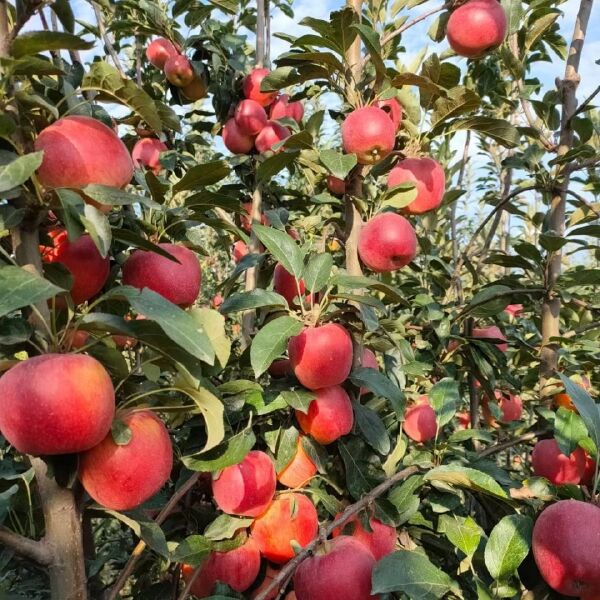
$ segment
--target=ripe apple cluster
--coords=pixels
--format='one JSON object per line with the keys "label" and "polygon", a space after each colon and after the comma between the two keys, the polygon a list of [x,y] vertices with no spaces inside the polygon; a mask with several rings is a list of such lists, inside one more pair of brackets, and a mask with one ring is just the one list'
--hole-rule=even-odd
{"label": "ripe apple cluster", "polygon": [[234,154],[249,154],[255,151],[261,154],[273,150],[276,145],[288,138],[291,134],[290,130],[279,122],[280,119],[288,118],[300,123],[304,115],[304,109],[301,102],[290,102],[289,96],[275,92],[261,92],[261,84],[264,78],[269,74],[269,70],[264,68],[256,68],[244,78],[242,89],[244,97],[237,106],[233,117],[226,122],[222,132],[223,142],[228,150]]}

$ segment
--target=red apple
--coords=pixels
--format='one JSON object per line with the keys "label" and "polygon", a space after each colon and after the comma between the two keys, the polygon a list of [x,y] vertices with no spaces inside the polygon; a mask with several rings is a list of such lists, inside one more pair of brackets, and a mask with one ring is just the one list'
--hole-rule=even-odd
{"label": "red apple", "polygon": [[21,453],[35,455],[52,455],[82,452],[100,443],[110,429],[115,409],[115,396],[111,379],[102,365],[92,357],[81,354],[45,354],[20,362],[0,378],[0,430],[9,443]]}
{"label": "red apple", "polygon": [[[255,147],[259,153],[264,153],[268,151],[273,150],[273,146],[290,137],[291,133],[288,128],[281,125],[275,121],[268,121],[267,125],[263,128],[256,138],[255,143]],[[281,148],[276,151],[281,151]]]}
{"label": "red apple", "polygon": [[305,285],[303,280],[300,280],[297,284],[295,277],[288,272],[279,262],[275,267],[273,278],[273,290],[285,298],[291,308],[297,304],[293,301],[299,296],[303,296],[305,292]]}
{"label": "red apple", "polygon": [[[272,582],[278,575],[280,570],[275,568],[268,564],[267,563],[265,574],[259,586],[255,588],[250,597],[250,600],[255,600]],[[279,592],[280,588],[276,587],[266,596],[266,600],[275,600]]]}
{"label": "red apple", "polygon": [[[369,549],[377,561],[395,551],[397,535],[395,527],[384,524],[374,517],[369,518],[369,523],[371,531],[366,531],[357,515],[340,527],[336,528],[333,532],[333,537],[337,537],[343,534],[351,536]],[[337,514],[336,519],[341,515]]]}
{"label": "red apple", "polygon": [[458,412],[457,411],[456,416],[458,420],[458,429],[462,429],[462,430],[471,428],[471,424],[470,413],[466,411]]}
{"label": "red apple", "polygon": [[64,346],[68,352],[70,349],[81,349],[88,343],[90,336],[89,332],[77,329],[69,328],[65,335],[64,342]]}
{"label": "red apple", "polygon": [[283,378],[289,376],[293,374],[289,359],[278,359],[273,362],[270,366],[268,370],[269,375],[273,378]]}
{"label": "red apple", "polygon": [[296,417],[303,431],[311,436],[318,442],[322,444],[329,444],[346,435],[352,430],[354,419],[352,404],[348,395],[342,387],[337,385],[316,390],[316,398],[311,402],[307,413],[295,410]]}
{"label": "red apple", "polygon": [[[243,206],[245,213],[240,214],[240,220],[242,228],[249,232],[251,231],[252,225],[252,217],[251,219],[252,211],[252,202],[245,202]],[[261,216],[261,224],[266,226],[270,226],[270,222],[267,216],[263,213]]]}
{"label": "red apple", "polygon": [[81,304],[98,294],[108,279],[110,268],[110,261],[108,257],[103,258],[97,248],[90,235],[84,234],[75,241],[69,241],[66,230],[60,229],[55,229],[48,232],[48,236],[52,239],[53,247],[40,246],[43,263],[61,263],[72,275],[73,281],[70,293],[75,305]]}
{"label": "red apple", "polygon": [[422,158],[408,158],[401,161],[393,168],[388,177],[388,187],[392,187],[407,183],[414,183],[417,196],[411,203],[402,209],[405,213],[414,215],[421,214],[437,209],[441,204],[445,191],[445,174],[440,164],[436,161],[428,157]]}
{"label": "red apple", "polygon": [[270,119],[275,120],[285,118],[289,118],[295,120],[298,124],[302,121],[304,114],[304,108],[301,102],[289,102],[289,96],[285,94],[281,94],[271,106],[270,115]]}
{"label": "red apple", "polygon": [[272,460],[268,455],[261,451],[251,451],[240,463],[225,468],[213,479],[212,486],[213,495],[216,503],[220,510],[229,514],[251,517],[256,517],[263,513],[271,502],[275,493],[276,483],[276,475]]}
{"label": "red apple", "polygon": [[265,68],[257,68],[244,78],[243,85],[243,91],[245,98],[253,100],[257,102],[263,107],[267,107],[273,102],[277,95],[277,92],[261,92],[260,89],[262,80],[271,72]]}
{"label": "red apple", "polygon": [[362,544],[354,538],[347,536],[340,536],[326,542],[311,556],[302,562],[297,569],[294,576],[294,590],[298,600],[371,600],[379,597],[371,595],[371,582],[372,572],[376,561],[371,552]]}
{"label": "red apple", "polygon": [[593,458],[586,452],[586,462],[585,469],[584,473],[582,477],[581,484],[590,487],[594,486],[594,481],[596,473],[596,469],[597,465]]}
{"label": "red apple", "polygon": [[223,143],[228,150],[234,154],[250,154],[254,148],[255,140],[252,136],[249,136],[241,132],[234,118],[227,120],[224,126],[222,132]]}
{"label": "red apple", "polygon": [[507,35],[507,19],[505,10],[500,3],[495,0],[471,0],[453,11],[448,21],[446,31],[449,44],[458,55],[469,58],[476,58],[481,56],[501,45]]}
{"label": "red apple", "polygon": [[81,188],[93,184],[122,188],[130,182],[134,169],[132,160],[127,148],[112,129],[98,120],[84,116],[68,116],[58,120],[43,130],[35,140],[33,148],[37,151],[44,151],[44,157],[41,165],[37,172],[40,183],[47,188]]}
{"label": "red apple", "polygon": [[[501,421],[507,423],[520,420],[523,412],[523,403],[520,397],[506,392],[504,393],[496,390],[495,395],[498,405],[502,414]],[[497,424],[489,408],[489,402],[487,398],[484,398],[482,404],[482,411],[487,424],[496,428]]]}
{"label": "red apple", "polygon": [[179,51],[171,41],[164,38],[158,38],[151,42],[146,50],[146,56],[149,62],[158,69],[163,69],[167,60],[171,57],[179,55]]}
{"label": "red apple", "polygon": [[[237,592],[245,592],[253,583],[260,572],[260,554],[257,543],[249,537],[241,546],[227,552],[212,552],[200,566],[200,572],[194,581],[190,590],[192,594],[198,598],[205,598],[211,596],[218,581],[226,584]],[[182,574],[184,581],[188,582],[194,575],[196,569],[188,565],[183,565]]]}
{"label": "red apple", "polygon": [[489,339],[496,341],[503,340],[495,344],[498,349],[503,352],[507,352],[508,348],[507,339],[499,327],[494,325],[495,326],[490,326],[478,328],[474,328],[472,335],[475,338],[484,340]]}
{"label": "red apple", "polygon": [[537,476],[546,478],[553,484],[557,485],[570,484],[579,484],[585,472],[586,466],[586,454],[584,450],[579,447],[569,456],[563,455],[555,439],[545,439],[538,442],[535,446],[531,455],[533,472]]}
{"label": "red apple", "polygon": [[343,196],[346,192],[346,181],[331,175],[329,175],[326,180],[326,184],[329,192],[335,196]]}
{"label": "red apple", "polygon": [[376,272],[389,272],[397,270],[407,265],[415,258],[417,251],[417,237],[412,225],[403,216],[390,212],[386,212],[373,217],[362,227],[359,237],[358,248],[360,259],[367,267]]}
{"label": "red apple", "polygon": [[247,244],[240,239],[233,244],[232,249],[232,255],[233,259],[236,264],[240,262],[244,256],[248,255],[250,252],[249,248]]}
{"label": "red apple", "polygon": [[338,324],[330,323],[328,324],[304,329],[300,334],[291,338],[288,343],[288,355],[295,375],[302,385],[313,390],[340,384],[346,380],[352,367],[353,353],[352,341],[348,331]]}
{"label": "red apple", "polygon": [[435,438],[438,432],[438,428],[435,411],[430,405],[427,396],[422,396],[417,403],[407,408],[405,415],[405,419],[402,425],[405,434],[411,439],[416,442],[424,442],[429,441]]}
{"label": "red apple", "polygon": [[87,493],[100,505],[113,510],[130,510],[142,504],[156,494],[170,477],[173,461],[173,450],[168,431],[162,421],[152,411],[144,410],[125,413],[120,418],[131,431],[131,441],[126,445],[117,445],[110,432],[101,443],[82,454],[79,463],[79,478]]}
{"label": "red apple", "polygon": [[543,578],[550,587],[561,594],[580,598],[584,600],[598,600],[600,596],[600,570],[598,566],[598,557],[600,553],[600,508],[593,504],[574,500],[562,500],[545,509],[538,518],[533,529],[532,547],[535,560]]}
{"label": "red apple", "polygon": [[386,112],[374,106],[358,108],[348,115],[342,125],[342,139],[345,153],[356,153],[359,164],[374,164],[385,158],[395,147],[395,130],[394,125]]}
{"label": "red apple", "polygon": [[184,97],[191,101],[197,101],[206,97],[208,90],[208,85],[206,76],[202,75],[198,75],[195,73],[194,77],[190,83],[181,87],[181,91]]}
{"label": "red apple", "polygon": [[135,250],[123,264],[123,284],[140,289],[148,288],[159,294],[171,302],[184,307],[191,306],[196,300],[200,292],[202,272],[196,254],[184,246],[168,243],[159,243],[159,247],[173,256],[179,262],[175,262],[152,251]]}
{"label": "red apple", "polygon": [[238,105],[235,112],[235,121],[241,133],[245,135],[252,136],[258,135],[267,123],[267,115],[264,109],[256,100],[247,99],[241,101]]}
{"label": "red apple", "polygon": [[402,119],[402,106],[399,101],[395,98],[385,100],[381,100],[374,103],[374,106],[381,109],[387,113],[392,121],[394,125],[396,131],[398,131],[401,125]]}
{"label": "red apple", "polygon": [[167,80],[175,86],[183,88],[191,84],[194,80],[196,76],[192,65],[188,58],[182,55],[176,55],[168,58],[164,66],[164,72]]}
{"label": "red apple", "polygon": [[156,176],[163,168],[160,163],[160,154],[168,149],[164,143],[158,139],[149,137],[138,140],[134,146],[132,152],[132,157],[134,164],[137,168],[142,168],[146,167],[152,169]]}
{"label": "red apple", "polygon": [[213,308],[218,309],[222,304],[224,300],[223,296],[219,293],[214,296],[213,297],[211,301]]}
{"label": "red apple", "polygon": [[317,468],[315,464],[303,448],[302,439],[303,436],[300,435],[297,440],[297,447],[296,452],[292,459],[278,474],[277,479],[283,485],[289,488],[299,488],[304,486],[317,472]]}
{"label": "red apple", "polygon": [[268,560],[277,564],[282,564],[294,557],[294,549],[291,542],[295,541],[299,546],[304,547],[316,537],[318,529],[318,516],[315,507],[307,497],[299,493],[288,492],[278,496],[264,513],[254,521],[251,527],[251,534],[258,545],[262,556]]}
{"label": "red apple", "polygon": [[[373,351],[366,347],[364,347],[362,352],[361,365],[362,368],[370,368],[379,371],[379,365],[376,356]],[[365,387],[361,387],[360,392],[361,396],[363,394],[369,393],[369,389]]]}
{"label": "red apple", "polygon": [[504,312],[514,319],[522,315],[524,311],[524,306],[521,304],[512,304],[507,306],[504,310]]}

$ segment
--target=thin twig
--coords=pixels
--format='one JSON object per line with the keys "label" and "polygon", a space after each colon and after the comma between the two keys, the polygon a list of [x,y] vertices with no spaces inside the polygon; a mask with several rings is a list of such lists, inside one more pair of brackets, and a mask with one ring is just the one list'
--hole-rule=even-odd
{"label": "thin twig", "polygon": [[571,123],[573,118],[577,116],[586,110],[593,100],[600,92],[600,85],[598,85],[592,94],[582,102],[574,113],[571,118]]}
{"label": "thin twig", "polygon": [[341,515],[325,528],[322,528],[318,537],[305,547],[279,571],[277,575],[264,590],[256,596],[255,600],[267,600],[275,590],[281,589],[284,582],[288,581],[301,563],[321,544],[326,541],[335,529],[344,525],[352,518],[395,485],[420,471],[417,466],[411,466],[397,473],[376,487],[357,502],[347,507]]}
{"label": "thin twig", "polygon": [[[134,568],[146,547],[146,545],[141,539],[134,549],[129,559],[115,583],[106,595],[106,600],[116,600],[120,591],[133,572]],[[196,484],[200,476],[200,473],[194,473],[174,494],[156,518],[155,521],[157,525],[161,525],[168,517],[177,506],[180,501]]]}
{"label": "thin twig", "polygon": [[96,17],[99,31],[106,49],[109,53],[115,66],[122,76],[125,76],[125,72],[121,63],[121,62],[108,33],[105,28],[103,16],[100,7],[94,2],[92,2],[93,9]]}
{"label": "thin twig", "polygon": [[600,219],[600,212],[590,203],[582,196],[576,192],[568,188],[567,193],[575,198],[593,213]]}
{"label": "thin twig", "polygon": [[515,438],[491,446],[479,452],[477,456],[483,458],[523,443],[534,440],[547,433],[546,429],[527,433]]}
{"label": "thin twig", "polygon": [[5,527],[0,526],[0,544],[15,551],[19,555],[32,560],[41,565],[49,565],[52,559],[50,550],[43,539],[39,541],[33,540],[16,533]]}

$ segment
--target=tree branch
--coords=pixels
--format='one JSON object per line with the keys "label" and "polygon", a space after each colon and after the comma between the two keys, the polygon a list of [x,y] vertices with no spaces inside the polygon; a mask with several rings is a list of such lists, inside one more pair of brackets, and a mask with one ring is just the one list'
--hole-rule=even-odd
{"label": "tree branch", "polygon": [[94,2],[92,2],[93,8],[97,22],[99,31],[106,49],[109,53],[115,66],[122,76],[125,76],[125,72],[121,63],[121,62],[108,33],[105,28],[103,16],[100,7]]}
{"label": "tree branch", "polygon": [[364,496],[357,502],[347,507],[342,514],[338,517],[329,525],[321,530],[319,536],[299,552],[294,558],[284,565],[277,575],[271,582],[261,593],[256,596],[255,600],[267,600],[273,592],[281,588],[282,584],[288,580],[294,573],[300,564],[321,544],[330,536],[335,529],[342,526],[366,507],[396,484],[417,473],[420,470],[415,466],[411,466],[395,474]]}
{"label": "tree branch", "polygon": [[546,434],[548,430],[540,430],[527,433],[515,438],[491,446],[479,452],[478,456],[482,458],[502,451],[512,447],[538,438],[542,435]]}
{"label": "tree branch", "polygon": [[36,541],[20,535],[3,526],[0,526],[0,545],[3,545],[13,550],[21,556],[32,560],[41,565],[46,566],[50,564],[52,559],[50,550],[45,540]]}

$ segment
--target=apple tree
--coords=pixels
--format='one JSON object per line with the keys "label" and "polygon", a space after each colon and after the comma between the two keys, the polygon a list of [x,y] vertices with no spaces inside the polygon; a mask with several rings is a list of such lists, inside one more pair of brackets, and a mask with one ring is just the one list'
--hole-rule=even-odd
{"label": "apple tree", "polygon": [[[423,0],[340,0],[324,18],[294,16],[314,9],[299,0],[0,1],[0,590],[7,598],[39,600],[231,598],[305,600],[600,597],[600,516],[599,495],[600,283],[600,118],[595,103],[600,88],[582,82],[598,17],[591,0],[469,0],[437,4]],[[294,25],[275,32],[279,20]]]}

